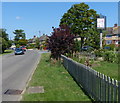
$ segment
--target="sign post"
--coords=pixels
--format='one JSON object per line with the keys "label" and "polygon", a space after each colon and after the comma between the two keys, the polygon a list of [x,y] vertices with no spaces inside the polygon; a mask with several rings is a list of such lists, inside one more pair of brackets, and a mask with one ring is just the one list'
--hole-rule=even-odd
{"label": "sign post", "polygon": [[104,16],[100,14],[100,16],[101,17],[97,18],[97,29],[100,29],[100,47],[102,50],[102,30],[105,29],[106,29],[106,16]]}

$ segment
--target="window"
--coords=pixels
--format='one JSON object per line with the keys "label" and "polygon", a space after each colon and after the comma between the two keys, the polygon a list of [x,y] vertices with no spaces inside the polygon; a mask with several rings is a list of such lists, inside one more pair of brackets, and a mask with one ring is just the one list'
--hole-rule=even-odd
{"label": "window", "polygon": [[112,35],[106,35],[106,37],[112,37]]}
{"label": "window", "polygon": [[115,41],[115,44],[118,44],[118,41]]}
{"label": "window", "polygon": [[111,44],[112,42],[112,40],[106,40],[106,44]]}

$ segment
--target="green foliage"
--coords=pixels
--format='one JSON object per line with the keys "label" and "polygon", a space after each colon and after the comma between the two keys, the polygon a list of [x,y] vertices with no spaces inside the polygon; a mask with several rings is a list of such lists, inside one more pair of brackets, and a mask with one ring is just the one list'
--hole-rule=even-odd
{"label": "green foliage", "polygon": [[28,42],[28,41],[24,39],[20,39],[18,42],[19,45],[22,45],[26,46]]}
{"label": "green foliage", "polygon": [[6,32],[6,29],[0,29],[0,50],[1,48],[0,53],[4,53],[5,50],[11,46],[12,42],[9,40],[8,35]]}
{"label": "green foliage", "polygon": [[24,31],[25,30],[23,30],[19,29],[21,30],[16,30],[13,32],[15,35],[15,39],[13,40],[18,41],[21,39],[25,39],[26,37]]}
{"label": "green foliage", "polygon": [[115,44],[111,44],[107,45],[104,45],[104,47],[110,47],[109,51],[110,50],[115,50],[116,49],[117,51],[117,46],[116,48]]}
{"label": "green foliage", "polygon": [[36,38],[35,43],[36,43],[35,46],[36,48],[40,49],[40,43],[39,38]]}
{"label": "green foliage", "polygon": [[8,38],[8,34],[6,33],[6,29],[0,29],[0,37],[4,38],[4,40],[8,41],[9,39]]}
{"label": "green foliage", "polygon": [[85,58],[81,58],[79,61],[79,63],[84,64],[86,59]]}
{"label": "green foliage", "polygon": [[91,8],[90,10],[88,5],[84,3],[79,3],[81,4],[76,4],[71,7],[67,12],[68,13],[65,13],[60,21],[60,24],[67,24],[69,26],[72,33],[72,34],[79,35],[81,39],[81,49],[82,47],[85,43],[88,44],[90,45],[88,46],[92,46],[97,49],[100,47],[98,47],[99,43],[99,35],[98,37],[99,32],[96,27],[97,23],[96,25],[96,19],[97,21],[98,14],[96,14],[96,11],[92,9]]}
{"label": "green foliage", "polygon": [[118,51],[120,50],[119,47],[115,47],[115,50]]}
{"label": "green foliage", "polygon": [[107,46],[111,47],[110,48],[110,50],[114,50],[115,46],[115,44],[111,44]]}
{"label": "green foliage", "polygon": [[96,57],[100,57],[104,56],[104,52],[108,50],[102,49],[97,49],[99,50],[95,50],[94,53],[96,56]]}
{"label": "green foliage", "polygon": [[31,49],[35,48],[35,44],[29,44],[28,46],[27,44],[27,49]]}
{"label": "green foliage", "polygon": [[104,60],[112,63],[113,62],[118,63],[118,53],[116,53],[112,51],[106,51],[104,54]]}
{"label": "green foliage", "polygon": [[5,53],[3,52],[7,49],[8,45],[7,41],[3,38],[1,38],[2,44],[1,42],[2,46],[1,44],[2,49],[1,53]]}
{"label": "green foliage", "polygon": [[0,36],[0,55],[2,52],[2,38]]}
{"label": "green foliage", "polygon": [[33,49],[33,47],[29,46],[27,46],[27,49]]}
{"label": "green foliage", "polygon": [[78,51],[79,53],[80,49],[81,41],[80,41],[76,39],[75,42],[74,47],[74,51]]}
{"label": "green foliage", "polygon": [[16,44],[16,48],[19,48],[21,46],[18,44]]}

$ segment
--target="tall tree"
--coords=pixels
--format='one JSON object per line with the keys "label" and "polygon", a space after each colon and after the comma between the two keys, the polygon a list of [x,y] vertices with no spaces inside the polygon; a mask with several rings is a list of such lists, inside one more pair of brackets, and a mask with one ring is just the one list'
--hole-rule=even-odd
{"label": "tall tree", "polygon": [[91,41],[95,41],[92,39],[95,39],[100,38],[97,36],[95,36],[98,38],[90,38],[92,37],[90,36],[94,36],[99,34],[98,33],[96,26],[97,25],[96,22],[98,15],[95,10],[91,9],[90,10],[88,5],[84,3],[79,3],[81,4],[76,4],[71,7],[67,12],[68,13],[65,13],[60,21],[60,25],[62,24],[66,24],[70,27],[72,34],[76,34],[75,35],[80,37],[81,39],[81,49],[84,44],[85,46],[85,43],[91,39],[93,40]]}
{"label": "tall tree", "polygon": [[24,39],[21,39],[18,41],[19,45],[23,45],[26,46],[28,42],[28,41]]}
{"label": "tall tree", "polygon": [[24,31],[24,30],[19,29],[21,30],[16,30],[13,32],[15,35],[15,39],[13,40],[17,41],[21,39],[26,39],[26,37]]}
{"label": "tall tree", "polygon": [[0,29],[0,37],[3,38],[7,41],[9,40],[8,35],[6,32],[6,29]]}
{"label": "tall tree", "polygon": [[40,42],[39,38],[36,38],[35,43],[35,47],[39,49],[40,49]]}
{"label": "tall tree", "polygon": [[8,35],[6,32],[6,29],[0,29],[0,53],[2,53],[8,48],[11,46],[12,42],[9,40]]}

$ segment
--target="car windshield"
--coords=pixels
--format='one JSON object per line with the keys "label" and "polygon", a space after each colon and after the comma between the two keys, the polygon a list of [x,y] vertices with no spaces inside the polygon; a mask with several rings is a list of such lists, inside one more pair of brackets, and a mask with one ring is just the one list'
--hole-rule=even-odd
{"label": "car windshield", "polygon": [[25,48],[25,46],[20,47],[23,48]]}
{"label": "car windshield", "polygon": [[22,49],[20,48],[16,48],[15,51],[22,51]]}

